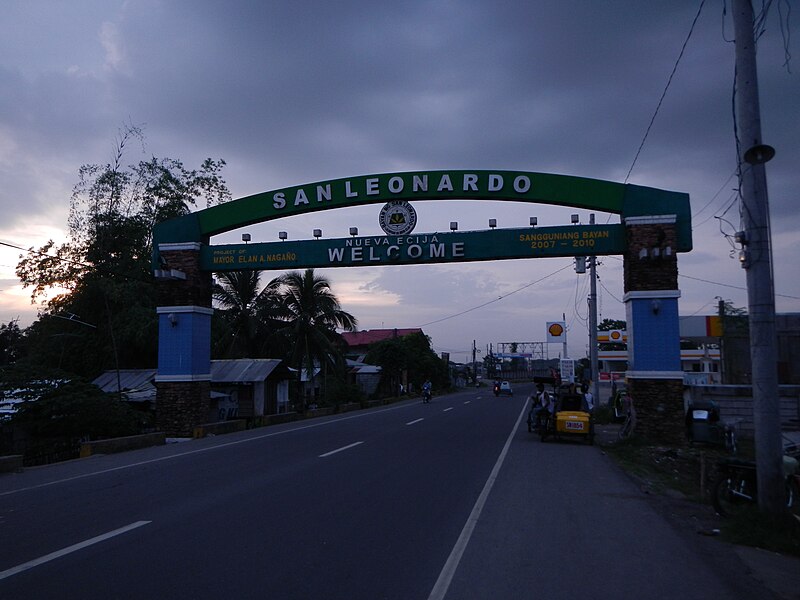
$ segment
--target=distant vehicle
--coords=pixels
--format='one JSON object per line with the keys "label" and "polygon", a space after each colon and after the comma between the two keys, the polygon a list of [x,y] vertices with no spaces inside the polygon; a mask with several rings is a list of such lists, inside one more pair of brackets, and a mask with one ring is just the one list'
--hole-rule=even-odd
{"label": "distant vehicle", "polygon": [[507,381],[503,381],[500,383],[499,394],[508,394],[509,396],[513,396],[513,390],[511,384]]}

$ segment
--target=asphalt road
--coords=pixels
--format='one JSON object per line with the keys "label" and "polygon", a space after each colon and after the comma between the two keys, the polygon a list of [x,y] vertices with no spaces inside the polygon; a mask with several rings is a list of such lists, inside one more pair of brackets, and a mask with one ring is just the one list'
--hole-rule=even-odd
{"label": "asphalt road", "polygon": [[496,398],[485,390],[470,390],[434,399],[431,405],[412,400],[383,408],[50,466],[0,477],[0,599],[143,599],[166,598],[408,599],[606,598],[745,598],[757,593],[704,548],[674,529],[598,448],[576,443],[542,443],[526,431],[525,388],[515,388],[516,396]]}

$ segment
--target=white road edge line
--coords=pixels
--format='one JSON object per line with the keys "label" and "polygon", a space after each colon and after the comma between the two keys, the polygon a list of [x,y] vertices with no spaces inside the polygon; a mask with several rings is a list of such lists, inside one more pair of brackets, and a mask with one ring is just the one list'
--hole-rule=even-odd
{"label": "white road edge line", "polygon": [[442,412],[447,412],[453,410],[453,407],[447,407],[449,408],[445,408]]}
{"label": "white road edge line", "polygon": [[466,401],[462,404],[466,405],[472,402],[469,400],[467,401]]}
{"label": "white road edge line", "polygon": [[24,571],[41,565],[48,562],[119,535],[148,524],[152,521],[139,521],[134,523],[62,549],[4,571],[0,572],[0,580],[5,579]]}
{"label": "white road edge line", "polygon": [[407,426],[411,425],[424,421],[424,418],[420,418],[407,423],[406,424]]}
{"label": "white road edge line", "polygon": [[446,594],[483,509],[501,468],[509,449],[512,440],[518,429],[523,416],[527,407],[527,400],[526,400],[516,422],[513,427],[488,479],[469,516],[460,535],[427,600],[443,600]]}
{"label": "white road edge line", "polygon": [[335,454],[349,449],[357,446],[364,443],[363,441],[359,441],[337,449],[323,454],[319,455],[319,458],[324,458]]}

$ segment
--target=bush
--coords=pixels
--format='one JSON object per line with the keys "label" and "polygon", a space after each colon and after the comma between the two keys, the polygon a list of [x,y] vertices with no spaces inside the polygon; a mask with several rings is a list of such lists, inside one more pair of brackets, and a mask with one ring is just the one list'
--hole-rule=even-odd
{"label": "bush", "polygon": [[104,393],[94,385],[81,381],[67,381],[58,383],[42,394],[38,399],[26,401],[12,420],[13,424],[22,428],[33,438],[59,438],[91,440],[134,435],[139,433],[142,416],[113,395]]}
{"label": "bush", "polygon": [[360,388],[356,385],[337,380],[332,384],[329,385],[326,395],[326,404],[338,407],[340,404],[353,403],[353,402],[360,403],[366,400]]}

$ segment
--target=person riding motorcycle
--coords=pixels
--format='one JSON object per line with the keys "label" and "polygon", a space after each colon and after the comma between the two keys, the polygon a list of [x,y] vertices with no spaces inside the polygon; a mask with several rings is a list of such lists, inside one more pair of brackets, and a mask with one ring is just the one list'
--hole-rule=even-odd
{"label": "person riding motorcycle", "polygon": [[422,390],[422,398],[424,403],[430,402],[432,394],[431,392],[432,388],[432,385],[429,379],[423,383]]}
{"label": "person riding motorcycle", "polygon": [[538,382],[537,387],[537,391],[535,395],[532,399],[532,404],[528,419],[529,425],[535,421],[535,423],[532,428],[538,430],[542,425],[542,420],[550,416],[553,406],[553,400],[548,392],[544,388],[544,384]]}

